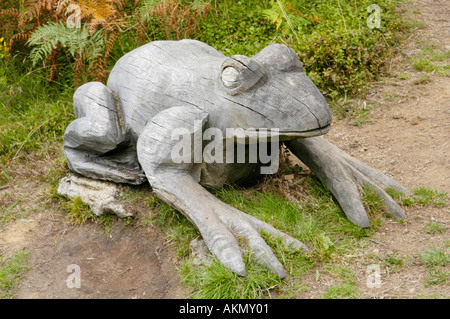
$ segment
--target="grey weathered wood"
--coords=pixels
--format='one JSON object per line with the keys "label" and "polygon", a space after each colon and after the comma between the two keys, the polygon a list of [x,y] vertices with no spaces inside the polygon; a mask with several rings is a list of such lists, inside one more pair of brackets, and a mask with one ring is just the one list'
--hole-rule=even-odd
{"label": "grey weathered wood", "polygon": [[333,194],[339,203],[347,217],[354,223],[362,227],[369,227],[370,223],[360,197],[360,191],[359,187],[363,186],[374,189],[383,201],[383,203],[391,213],[398,218],[402,219],[406,217],[402,209],[383,189],[391,187],[402,192],[408,193],[409,191],[394,180],[350,156],[322,137],[313,137],[313,138],[293,140],[287,143],[287,147],[306,165],[313,171],[314,171]]}
{"label": "grey weathered wood", "polygon": [[[303,70],[303,66],[294,51],[281,44],[271,44],[252,58],[239,55],[227,57],[206,44],[192,40],[152,42],[132,51],[121,58],[111,72],[106,86],[97,82],[88,83],[79,88],[73,97],[77,118],[66,130],[64,144],[66,159],[71,170],[87,177],[123,183],[140,184],[147,180],[160,198],[180,211],[198,228],[211,252],[228,267],[240,275],[245,275],[245,267],[236,237],[245,238],[253,251],[256,261],[266,266],[280,277],[286,276],[283,267],[259,234],[261,230],[280,237],[288,244],[306,251],[307,247],[297,240],[277,230],[270,225],[219,201],[200,185],[219,187],[227,182],[246,183],[261,177],[262,160],[255,162],[250,161],[252,147],[272,145],[276,140],[283,141],[318,174],[338,199],[342,207],[351,220],[365,228],[369,222],[359,196],[358,185],[368,183],[385,199],[385,203],[399,217],[405,216],[397,204],[383,191],[383,187],[395,185],[390,179],[354,159],[324,140],[314,137],[329,132],[331,115],[327,102]],[[211,161],[200,152],[209,146],[198,142],[182,163],[173,151],[178,145],[172,134],[178,129],[184,129],[184,137],[195,141],[197,136],[212,129],[224,133],[216,142],[230,149],[245,146],[248,157],[246,163],[240,163],[237,155],[230,162]],[[241,129],[250,136],[245,140],[235,135],[225,136],[228,128]],[[260,134],[265,129],[270,130],[269,139],[263,139]],[[216,155],[217,159],[230,160],[225,154]]]}

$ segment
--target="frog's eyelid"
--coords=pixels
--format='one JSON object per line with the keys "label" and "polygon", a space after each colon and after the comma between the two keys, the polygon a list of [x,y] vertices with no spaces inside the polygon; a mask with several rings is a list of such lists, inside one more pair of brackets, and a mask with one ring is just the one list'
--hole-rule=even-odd
{"label": "frog's eyelid", "polygon": [[265,48],[253,57],[253,59],[261,63],[265,66],[283,72],[303,72],[303,65],[295,51],[282,44],[272,44]]}
{"label": "frog's eyelid", "polygon": [[291,63],[282,66],[275,64],[274,67],[276,69],[283,72],[302,72],[303,70],[303,65],[300,60],[296,61],[297,60],[293,60],[289,62]]}

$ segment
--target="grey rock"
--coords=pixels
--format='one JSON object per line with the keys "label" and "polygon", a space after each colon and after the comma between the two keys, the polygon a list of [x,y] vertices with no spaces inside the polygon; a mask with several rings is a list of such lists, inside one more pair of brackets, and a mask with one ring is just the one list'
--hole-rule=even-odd
{"label": "grey rock", "polygon": [[190,246],[192,256],[194,264],[199,265],[197,266],[204,265],[213,260],[211,256],[211,254],[204,240],[197,238],[196,238],[191,241]]}
{"label": "grey rock", "polygon": [[114,214],[120,217],[131,217],[132,213],[126,210],[124,206],[120,202],[122,194],[117,184],[110,182],[96,180],[72,174],[63,178],[58,186],[57,193],[68,198],[74,199],[79,197],[83,202],[89,205],[93,213],[98,216],[106,214]]}

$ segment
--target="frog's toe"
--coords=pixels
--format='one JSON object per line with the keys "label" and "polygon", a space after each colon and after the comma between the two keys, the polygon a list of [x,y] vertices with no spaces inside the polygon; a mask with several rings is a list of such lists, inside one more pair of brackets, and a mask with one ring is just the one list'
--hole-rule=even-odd
{"label": "frog's toe", "polygon": [[240,276],[246,276],[245,264],[243,260],[238,241],[235,236],[235,235],[220,219],[217,215],[212,212],[205,218],[196,218],[196,216],[190,216],[196,219],[194,223],[200,232],[210,252],[221,262],[228,268]]}
{"label": "frog's toe", "polygon": [[392,213],[396,218],[401,219],[405,219],[406,215],[400,205],[384,190],[369,178],[360,172],[359,170],[353,169],[352,174],[359,184],[366,188],[373,190],[382,201],[383,206],[384,205],[388,212]]}
{"label": "frog's toe", "polygon": [[216,227],[209,232],[203,232],[202,235],[209,249],[219,261],[220,261],[228,268],[235,273],[241,276],[246,276],[245,264],[243,260],[239,245],[236,239],[233,234],[226,229],[216,229]]}
{"label": "frog's toe", "polygon": [[289,141],[288,146],[294,154],[302,160],[311,170],[317,174],[322,181],[334,195],[346,215],[353,223],[362,227],[369,227],[370,223],[361,196],[361,191],[367,188],[372,190],[378,195],[388,212],[393,214],[394,217],[401,219],[407,218],[402,208],[386,191],[390,188],[405,193],[409,193],[409,190],[388,176],[369,166],[349,155],[322,137],[315,137],[302,140]]}
{"label": "frog's toe", "polygon": [[263,231],[272,236],[277,237],[282,239],[287,246],[299,249],[305,252],[309,252],[308,247],[300,241],[278,230],[269,224],[255,217],[238,210],[235,210],[249,222],[259,231]]}
{"label": "frog's toe", "polygon": [[278,260],[273,252],[259,233],[257,229],[240,214],[239,214],[231,207],[224,206],[217,209],[216,212],[222,222],[237,236],[245,239],[249,246],[253,256],[258,264],[262,265],[281,278],[285,278],[286,274],[283,266]]}

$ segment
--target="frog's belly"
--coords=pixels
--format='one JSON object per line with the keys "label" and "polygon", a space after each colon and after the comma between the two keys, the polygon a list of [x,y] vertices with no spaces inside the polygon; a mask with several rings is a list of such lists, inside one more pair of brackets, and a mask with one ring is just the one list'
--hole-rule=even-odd
{"label": "frog's belly", "polygon": [[[227,183],[241,185],[247,185],[258,181],[268,174],[272,174],[277,173],[279,161],[279,147],[274,148],[270,147],[268,143],[263,142],[256,144],[247,144],[242,149],[242,143],[239,147],[235,142],[232,147],[233,152],[229,154],[227,149],[223,150],[220,163],[211,160],[209,164],[206,159],[211,157],[203,155],[203,162],[201,166],[201,171],[197,178],[202,185],[213,187],[220,187]],[[274,154],[265,154],[269,151]],[[222,145],[227,145],[225,141]]]}
{"label": "frog's belly", "polygon": [[260,171],[261,164],[257,163],[203,163],[201,169],[200,184],[207,187],[219,188],[226,184],[247,185],[256,182],[265,176]]}

